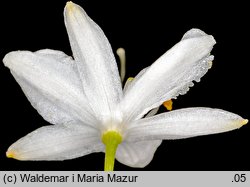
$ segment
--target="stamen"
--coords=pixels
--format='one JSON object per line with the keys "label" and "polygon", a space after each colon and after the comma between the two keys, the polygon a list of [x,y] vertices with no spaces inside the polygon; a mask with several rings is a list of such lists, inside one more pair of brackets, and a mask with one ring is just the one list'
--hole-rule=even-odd
{"label": "stamen", "polygon": [[130,77],[126,80],[129,82],[130,82],[135,78],[131,77]]}
{"label": "stamen", "polygon": [[148,117],[154,116],[158,111],[160,107],[159,107],[152,109],[145,117],[145,118]]}
{"label": "stamen", "polygon": [[105,155],[105,160],[104,171],[112,171],[114,170],[114,166],[116,151],[118,146],[122,141],[122,137],[120,133],[116,131],[106,131],[102,136],[102,141],[105,145],[106,146]]}
{"label": "stamen", "polygon": [[121,82],[123,82],[126,74],[126,61],[125,50],[122,48],[118,48],[116,52],[119,57],[120,61],[120,72]]}
{"label": "stamen", "polygon": [[124,90],[125,93],[127,89],[131,83],[134,78],[133,77],[129,77],[125,83],[124,87],[123,91]]}
{"label": "stamen", "polygon": [[164,107],[168,110],[172,110],[172,106],[173,104],[172,100],[167,100],[169,101],[166,101],[163,103]]}

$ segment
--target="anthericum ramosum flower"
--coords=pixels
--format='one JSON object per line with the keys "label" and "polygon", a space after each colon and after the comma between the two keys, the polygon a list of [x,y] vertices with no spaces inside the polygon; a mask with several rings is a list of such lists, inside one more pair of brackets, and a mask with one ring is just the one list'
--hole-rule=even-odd
{"label": "anthericum ramosum flower", "polygon": [[[194,81],[198,82],[211,66],[213,58],[210,53],[215,42],[213,37],[197,29],[192,29],[183,36],[182,40],[164,54],[150,66],[141,71],[133,80],[131,79],[123,91],[116,62],[110,45],[101,28],[90,19],[82,8],[72,2],[68,2],[64,10],[65,23],[69,37],[74,59],[60,51],[45,49],[34,52],[26,51],[16,51],[8,53],[3,60],[4,64],[10,69],[12,74],[33,106],[43,118],[54,125],[41,127],[20,139],[8,148],[7,156],[20,160],[60,160],[71,159],[95,152],[105,152],[105,170],[113,170],[115,157],[119,162],[132,167],[144,167],[151,161],[156,150],[163,140],[184,138],[224,132],[239,128],[249,122],[238,115],[220,109],[204,108],[188,108],[167,112],[152,116],[157,108],[166,101],[176,97],[180,94],[185,94]],[[144,117],[148,112],[148,116]]]}

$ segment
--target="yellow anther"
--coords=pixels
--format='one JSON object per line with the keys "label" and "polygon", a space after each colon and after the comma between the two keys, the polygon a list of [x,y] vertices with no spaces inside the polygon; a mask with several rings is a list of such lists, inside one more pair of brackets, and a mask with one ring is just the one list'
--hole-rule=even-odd
{"label": "yellow anther", "polygon": [[126,80],[130,82],[135,78],[131,77],[130,77]]}
{"label": "yellow anther", "polygon": [[133,77],[129,77],[126,81],[124,87],[124,91],[126,91],[129,86],[134,78]]}
{"label": "yellow anther", "polygon": [[163,103],[164,107],[168,110],[172,110],[172,106],[173,104],[172,100],[167,100],[169,101],[166,101]]}

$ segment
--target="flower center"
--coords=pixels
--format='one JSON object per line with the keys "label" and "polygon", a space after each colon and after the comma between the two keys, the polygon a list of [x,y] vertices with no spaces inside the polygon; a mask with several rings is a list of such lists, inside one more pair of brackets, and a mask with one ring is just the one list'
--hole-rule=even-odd
{"label": "flower center", "polygon": [[113,171],[114,169],[115,156],[118,145],[122,142],[122,137],[120,133],[116,131],[112,130],[108,131],[107,131],[102,134],[102,141],[105,145],[106,146],[105,153],[105,161],[104,170],[107,171]]}

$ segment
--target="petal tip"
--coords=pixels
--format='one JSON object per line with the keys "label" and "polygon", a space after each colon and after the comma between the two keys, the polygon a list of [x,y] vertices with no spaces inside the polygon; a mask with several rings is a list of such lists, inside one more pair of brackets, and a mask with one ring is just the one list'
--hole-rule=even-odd
{"label": "petal tip", "polygon": [[247,124],[248,123],[248,119],[243,119],[241,123],[242,126]]}
{"label": "petal tip", "polygon": [[66,4],[65,8],[64,9],[64,16],[66,19],[65,18],[66,25],[70,23],[74,23],[78,24],[79,20],[81,22],[86,19],[86,14],[84,10],[80,6],[76,4],[71,1],[68,1]]}
{"label": "petal tip", "polygon": [[71,1],[69,1],[66,3],[65,10],[70,13],[71,12],[74,10],[75,6],[75,4]]}
{"label": "petal tip", "polygon": [[66,4],[66,7],[70,9],[71,8],[73,8],[74,4],[72,1],[68,1]]}
{"label": "petal tip", "polygon": [[15,152],[11,151],[7,151],[6,154],[7,159],[8,158],[12,158],[16,159],[16,155]]}
{"label": "petal tip", "polygon": [[4,57],[2,61],[3,61],[4,65],[8,67],[8,62],[11,60],[9,60],[13,52],[8,52],[10,53],[7,53]]}

